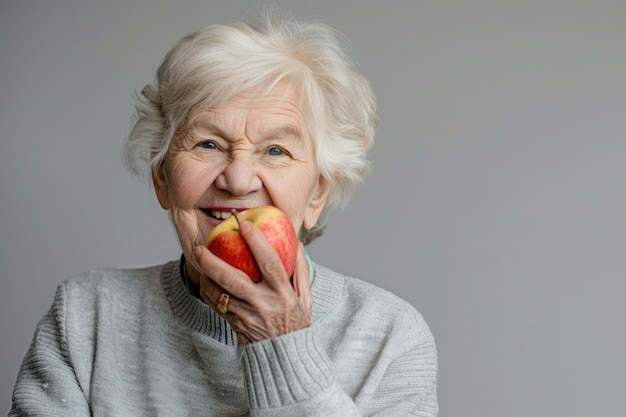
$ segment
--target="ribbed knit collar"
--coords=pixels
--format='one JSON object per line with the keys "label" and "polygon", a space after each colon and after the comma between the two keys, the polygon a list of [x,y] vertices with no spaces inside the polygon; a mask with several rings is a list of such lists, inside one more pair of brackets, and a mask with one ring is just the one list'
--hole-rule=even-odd
{"label": "ribbed knit collar", "polygon": [[202,333],[226,344],[235,345],[236,339],[235,333],[227,322],[213,310],[199,299],[190,294],[186,289],[180,274],[179,261],[173,261],[165,264],[162,273],[162,285],[173,312],[187,327],[196,332]]}
{"label": "ribbed knit collar", "polygon": [[343,296],[344,276],[314,262],[315,268],[315,280],[312,287],[312,296],[314,301],[312,315],[312,321],[314,324],[323,320],[327,317],[332,315],[333,311],[338,307],[341,302]]}
{"label": "ribbed knit collar", "polygon": [[[163,266],[161,279],[164,291],[174,314],[191,330],[204,334],[224,343],[232,345],[236,345],[236,335],[228,323],[212,309],[199,299],[190,294],[187,290],[181,277],[179,261],[171,261]],[[321,321],[330,314],[339,304],[342,297],[343,283],[344,277],[314,262],[315,270],[315,279],[312,288],[312,293],[314,302],[312,316],[312,323]]]}

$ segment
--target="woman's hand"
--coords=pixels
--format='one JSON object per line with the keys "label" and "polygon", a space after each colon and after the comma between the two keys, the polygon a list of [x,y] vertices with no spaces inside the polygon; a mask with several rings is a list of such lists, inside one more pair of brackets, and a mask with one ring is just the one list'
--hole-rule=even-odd
{"label": "woman's hand", "polygon": [[[245,344],[278,336],[308,327],[311,323],[312,297],[310,289],[308,267],[301,242],[298,252],[296,266],[292,279],[286,273],[280,259],[258,228],[248,221],[243,221],[240,226],[240,232],[257,261],[263,277],[261,282],[255,283],[243,272],[231,266],[213,254],[205,246],[199,246],[194,249],[195,264],[200,268],[202,275],[200,279],[200,294],[204,301],[221,315],[231,326],[237,334],[239,343]],[[230,295],[227,313],[221,313],[217,308],[218,300],[223,292]]]}

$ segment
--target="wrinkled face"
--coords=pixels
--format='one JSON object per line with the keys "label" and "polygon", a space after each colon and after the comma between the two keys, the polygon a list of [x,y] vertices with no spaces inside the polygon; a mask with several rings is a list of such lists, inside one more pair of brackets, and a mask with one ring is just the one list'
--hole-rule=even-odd
{"label": "wrinkled face", "polygon": [[297,232],[302,226],[308,229],[314,226],[326,202],[330,186],[320,175],[316,162],[313,141],[306,129],[306,121],[297,96],[280,83],[267,95],[242,94],[235,96],[222,107],[207,109],[191,120],[186,129],[175,137],[162,164],[153,169],[153,180],[158,199],[162,207],[170,211],[185,256],[190,260],[194,246],[204,244],[210,231],[226,217],[232,208],[239,210],[262,205],[273,205],[286,212]]}

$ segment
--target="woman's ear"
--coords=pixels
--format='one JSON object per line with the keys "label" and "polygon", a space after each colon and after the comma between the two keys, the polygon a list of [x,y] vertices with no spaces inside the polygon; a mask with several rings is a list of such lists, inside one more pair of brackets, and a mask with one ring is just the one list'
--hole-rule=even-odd
{"label": "woman's ear", "polygon": [[308,230],[313,228],[317,222],[327,202],[331,188],[331,183],[324,177],[320,174],[316,188],[312,193],[308,204],[305,210],[305,212],[303,224],[304,228]]}
{"label": "woman's ear", "polygon": [[152,178],[157,198],[160,204],[163,209],[168,210],[170,206],[168,195],[168,185],[166,175],[164,171],[163,162],[157,164],[152,167]]}

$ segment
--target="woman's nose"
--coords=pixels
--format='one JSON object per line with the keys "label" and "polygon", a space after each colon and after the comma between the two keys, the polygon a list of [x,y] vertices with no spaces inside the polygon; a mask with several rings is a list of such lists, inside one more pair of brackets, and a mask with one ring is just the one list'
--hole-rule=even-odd
{"label": "woman's nose", "polygon": [[215,182],[216,187],[235,196],[244,196],[254,192],[260,190],[262,186],[262,181],[258,176],[257,167],[251,157],[245,156],[235,156],[217,178]]}

